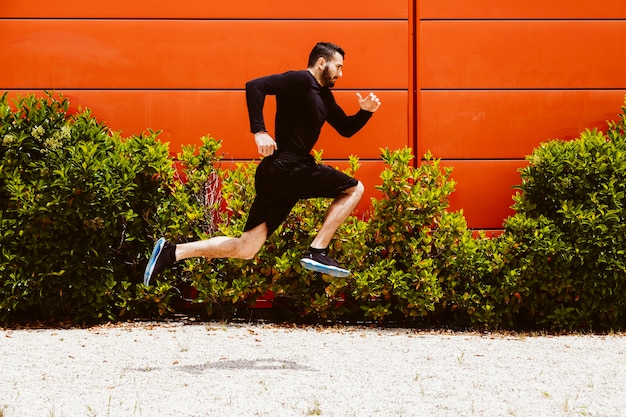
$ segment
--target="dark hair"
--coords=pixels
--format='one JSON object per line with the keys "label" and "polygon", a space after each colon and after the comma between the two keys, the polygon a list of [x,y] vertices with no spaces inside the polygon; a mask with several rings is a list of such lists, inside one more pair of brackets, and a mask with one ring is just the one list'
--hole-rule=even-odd
{"label": "dark hair", "polygon": [[343,49],[337,45],[327,42],[318,42],[312,50],[309,56],[308,64],[308,68],[314,67],[317,60],[321,57],[328,61],[332,59],[335,53],[339,53],[343,57],[345,57],[345,53]]}

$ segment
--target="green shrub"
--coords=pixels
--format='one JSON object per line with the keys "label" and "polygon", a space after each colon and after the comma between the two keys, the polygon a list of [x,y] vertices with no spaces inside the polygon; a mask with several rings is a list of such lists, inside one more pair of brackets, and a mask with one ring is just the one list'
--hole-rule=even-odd
{"label": "green shrub", "polygon": [[167,146],[158,142],[154,133],[124,139],[95,120],[88,110],[72,115],[68,114],[69,101],[49,95],[44,99],[17,97],[13,111],[4,93],[0,102],[0,274],[0,320],[8,321],[22,318],[88,321],[112,320],[140,307],[132,302],[146,296],[134,283],[140,282],[147,248],[153,243],[150,239],[152,219],[157,209],[169,196],[163,182],[172,175]]}
{"label": "green shrub", "polygon": [[514,207],[518,213],[505,221],[506,230],[501,239],[501,251],[505,259],[500,272],[509,284],[510,291],[519,294],[521,301],[516,307],[520,320],[528,325],[560,329],[600,329],[623,328],[625,324],[626,278],[626,140],[624,134],[624,113],[619,122],[609,122],[608,136],[594,129],[584,131],[579,139],[571,141],[551,141],[543,144],[528,157],[528,166],[521,171],[522,179],[521,192],[516,195]]}
{"label": "green shrub", "polygon": [[450,250],[467,230],[462,216],[447,214],[448,198],[454,188],[454,182],[449,179],[450,169],[441,169],[438,161],[426,155],[426,161],[417,168],[412,166],[413,153],[408,147],[398,151],[383,150],[382,158],[388,166],[381,174],[382,184],[377,187],[382,193],[382,199],[373,201],[366,232],[361,237],[364,247],[368,249],[359,260],[360,264],[354,275],[352,294],[362,305],[367,317],[380,320],[394,313],[400,313],[401,317],[423,317],[434,311],[443,294],[440,273],[445,266]]}

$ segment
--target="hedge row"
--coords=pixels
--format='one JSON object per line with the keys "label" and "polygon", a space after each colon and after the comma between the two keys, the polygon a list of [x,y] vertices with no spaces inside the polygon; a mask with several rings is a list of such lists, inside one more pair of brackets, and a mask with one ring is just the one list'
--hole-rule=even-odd
{"label": "hedge row", "polygon": [[[616,122],[609,122],[606,134],[595,130],[583,132],[578,140],[545,142],[530,155],[514,202],[515,215],[505,220],[503,234],[491,239],[469,230],[462,213],[448,211],[448,200],[455,186],[447,169],[428,153],[423,163],[415,167],[411,149],[380,150],[386,168],[381,174],[381,199],[373,199],[369,213],[351,216],[339,230],[331,248],[340,262],[354,272],[348,278],[335,278],[302,270],[298,260],[320,225],[329,202],[323,199],[300,202],[254,260],[196,259],[180,263],[149,288],[141,284],[142,271],[156,237],[163,236],[178,243],[222,234],[237,235],[242,231],[254,192],[254,161],[226,171],[220,167],[220,141],[206,136],[199,147],[187,146],[174,159],[155,131],[125,138],[100,123],[86,110],[70,114],[68,100],[58,95],[19,97],[10,103],[5,93],[0,101],[0,321],[6,325],[23,320],[68,320],[80,323],[166,317],[180,307],[181,294],[193,294],[193,306],[209,318],[230,319],[252,305],[259,296],[272,294],[289,321],[365,320],[419,326],[445,326],[496,329],[612,330],[626,328],[625,250],[626,184],[626,106]],[[360,169],[357,157],[351,157],[347,174],[354,175]]]}

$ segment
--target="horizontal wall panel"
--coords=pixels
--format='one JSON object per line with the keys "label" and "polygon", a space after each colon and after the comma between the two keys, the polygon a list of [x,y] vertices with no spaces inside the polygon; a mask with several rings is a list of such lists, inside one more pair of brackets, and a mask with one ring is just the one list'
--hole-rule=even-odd
{"label": "horizontal wall panel", "polygon": [[420,96],[418,135],[418,147],[420,156],[429,150],[438,158],[453,159],[523,158],[542,142],[554,139],[570,139],[578,137],[580,132],[587,128],[607,129],[606,120],[616,120],[624,101],[626,90],[506,90],[440,91],[421,91]]}
{"label": "horizontal wall panel", "polygon": [[504,220],[515,212],[510,208],[513,203],[512,197],[516,191],[512,187],[521,183],[520,176],[518,170],[526,165],[525,161],[471,161],[445,160],[440,165],[453,167],[452,177],[457,183],[455,192],[450,197],[450,211],[463,210],[466,219],[469,227],[481,229],[500,229]]}
{"label": "horizontal wall panel", "polygon": [[[253,159],[259,157],[249,125],[244,91],[166,91],[56,90],[69,99],[73,113],[80,108],[90,108],[94,116],[115,131],[121,131],[123,136],[139,134],[148,130],[161,130],[160,140],[170,143],[171,152],[179,152],[183,144],[200,144],[200,138],[208,134],[223,141],[222,150],[226,158],[243,159]],[[329,125],[325,125],[316,148],[323,149],[324,158],[346,158],[352,154],[362,159],[379,159],[381,146],[396,149],[407,146],[408,134],[408,98],[406,92],[394,91],[376,91],[383,104],[362,130],[349,139],[343,138]],[[336,91],[334,97],[347,114],[355,114],[359,109],[355,91]],[[269,97],[264,108],[268,131],[274,132],[275,99]],[[12,91],[11,97],[28,95],[27,91]],[[39,96],[43,96],[43,92],[35,92]]]}
{"label": "horizontal wall panel", "polygon": [[519,19],[536,19],[540,18],[563,19],[581,19],[602,18],[607,19],[626,18],[626,3],[622,0],[596,0],[592,1],[582,0],[531,0],[509,1],[475,0],[420,0],[419,5],[419,18],[424,19]]}
{"label": "horizontal wall panel", "polygon": [[[401,21],[270,21],[128,20],[7,20],[0,23],[0,62],[13,64],[3,66],[0,89],[120,89],[124,88],[141,89],[161,88],[176,89],[220,89],[243,88],[245,82],[254,77],[287,70],[306,68],[309,52],[321,36],[342,46],[346,52],[344,76],[337,84],[337,88],[369,88],[384,89],[407,88],[409,75],[408,50],[408,23]],[[367,33],[367,39],[354,34]],[[379,68],[384,61],[384,72]]]}
{"label": "horizontal wall panel", "polygon": [[375,0],[360,0],[357,8],[353,2],[330,0],[318,0],[314,3],[293,1],[257,0],[231,0],[227,1],[209,0],[185,0],[173,2],[169,0],[138,0],[76,1],[51,2],[46,0],[28,0],[10,1],[0,2],[0,17],[26,18],[30,17],[45,18],[191,18],[195,19],[206,18],[271,18],[275,19],[290,18],[372,18],[376,19],[387,18],[408,18],[408,2],[404,0],[394,0],[383,2]]}
{"label": "horizontal wall panel", "polygon": [[626,31],[626,21],[428,21],[420,23],[418,54],[419,89],[464,89],[487,88],[523,89],[554,88],[625,88],[626,48],[623,36]]}

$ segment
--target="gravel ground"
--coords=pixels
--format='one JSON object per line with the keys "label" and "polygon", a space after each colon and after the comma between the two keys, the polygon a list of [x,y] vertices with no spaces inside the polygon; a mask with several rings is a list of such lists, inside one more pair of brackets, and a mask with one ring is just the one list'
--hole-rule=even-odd
{"label": "gravel ground", "polygon": [[289,327],[263,324],[177,323],[135,323],[80,329],[0,330],[0,417],[170,416],[529,416],[626,416],[626,338],[622,335],[598,336],[536,336],[532,335],[425,332],[406,329],[388,329],[353,327]]}

